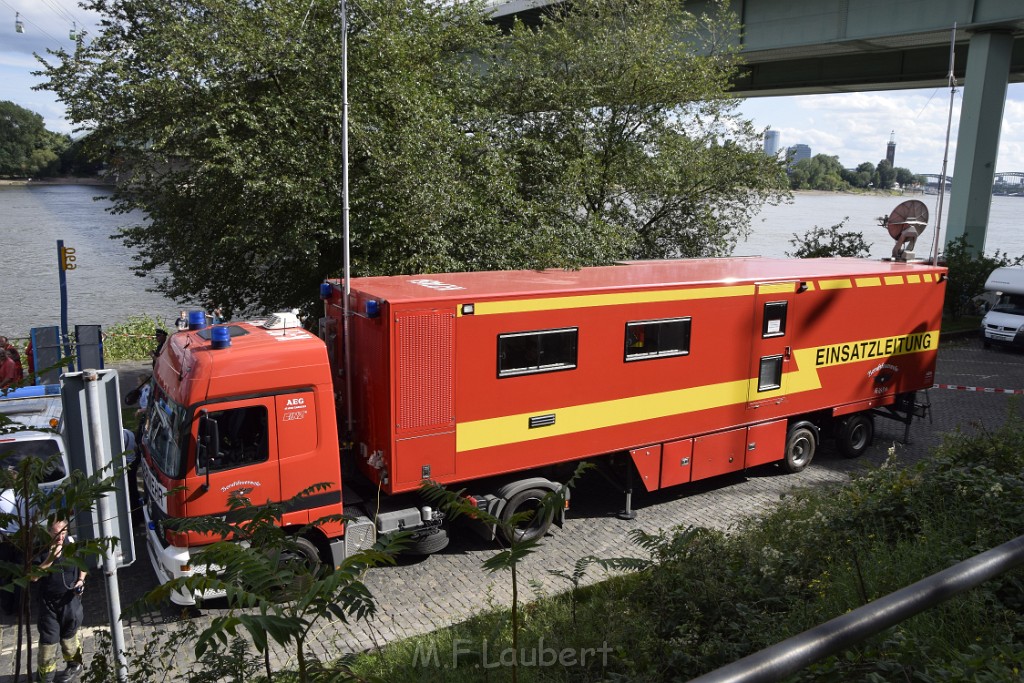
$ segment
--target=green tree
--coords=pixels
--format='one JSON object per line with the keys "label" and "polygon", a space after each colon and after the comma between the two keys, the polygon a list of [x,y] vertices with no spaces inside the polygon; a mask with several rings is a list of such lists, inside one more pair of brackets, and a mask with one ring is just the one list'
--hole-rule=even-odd
{"label": "green tree", "polygon": [[882,189],[892,189],[896,181],[897,174],[895,170],[887,159],[883,159],[878,162],[874,178],[875,187]]}
{"label": "green tree", "polygon": [[894,167],[895,177],[895,182],[905,189],[911,187],[923,184],[921,177],[915,174],[907,168],[901,167]]}
{"label": "green tree", "polygon": [[816,226],[801,237],[794,233],[793,238],[790,242],[797,249],[793,252],[787,252],[787,256],[799,258],[812,258],[840,256],[865,258],[869,256],[871,244],[865,242],[862,233],[850,231],[842,232],[849,217],[845,217],[841,222],[826,228]]}
{"label": "green tree", "polygon": [[[68,104],[70,117],[90,129],[89,149],[104,149],[119,183],[112,194],[117,211],[144,210],[150,220],[123,231],[125,242],[141,249],[140,274],[168,266],[158,288],[174,298],[193,298],[232,308],[278,309],[308,301],[323,276],[340,273],[342,261],[340,20],[337,2],[211,0],[200,11],[188,0],[96,0],[88,6],[106,17],[103,30],[74,54],[54,52],[45,64],[46,85]],[[477,4],[365,0],[350,16],[351,168],[354,272],[367,274],[443,267],[449,239],[459,237],[454,223],[474,224],[464,188],[472,171],[462,164],[475,142],[455,115],[472,107],[466,98],[479,76],[469,57],[496,30],[481,22]]]}
{"label": "green tree", "polygon": [[[487,22],[484,2],[439,3],[428,0],[363,0],[350,13],[351,179],[352,265],[356,274],[582,265],[627,257],[726,254],[762,204],[786,192],[780,164],[760,153],[760,134],[734,113],[737,102],[725,94],[739,61],[725,38],[734,27],[726,14],[695,18],[668,0],[582,2],[534,30],[518,26],[505,36]],[[210,301],[227,309],[290,307],[308,302],[322,277],[340,273],[342,264],[340,19],[336,2],[210,0],[200,10],[186,0],[91,0],[86,6],[104,16],[102,32],[74,54],[58,51],[44,60],[45,86],[68,105],[72,120],[90,129],[89,145],[104,150],[119,183],[113,194],[116,210],[144,209],[148,222],[124,230],[123,239],[141,250],[140,275],[167,267],[158,288],[174,298]]]}
{"label": "green tree", "polygon": [[863,189],[870,187],[873,181],[875,166],[869,162],[863,162],[851,171],[843,171],[843,179],[852,187]]}
{"label": "green tree", "polygon": [[844,171],[837,156],[818,154],[811,158],[802,160],[796,163],[790,171],[790,184],[792,189],[810,189],[828,191],[838,191],[846,188],[848,184],[844,177]]}
{"label": "green tree", "polygon": [[517,230],[518,266],[575,266],[621,258],[650,258],[728,254],[749,228],[750,218],[764,202],[778,200],[786,190],[782,162],[761,152],[762,134],[736,114],[737,101],[726,94],[738,64],[735,48],[726,39],[736,27],[730,14],[693,15],[673,0],[586,0],[562,6],[536,30],[517,25],[489,54],[487,86],[489,118],[486,122],[503,174],[497,184],[510,190],[510,201],[503,202],[503,222]]}
{"label": "green tree", "polygon": [[59,169],[60,155],[69,142],[66,137],[46,130],[42,116],[9,101],[0,101],[0,176],[18,177],[46,176],[55,174]]}

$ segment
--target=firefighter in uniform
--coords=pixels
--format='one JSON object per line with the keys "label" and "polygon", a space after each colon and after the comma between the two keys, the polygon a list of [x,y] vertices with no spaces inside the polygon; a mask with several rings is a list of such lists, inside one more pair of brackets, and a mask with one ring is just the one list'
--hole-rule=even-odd
{"label": "firefighter in uniform", "polygon": [[[56,520],[50,526],[51,544],[44,559],[40,563],[38,567],[52,571],[35,580],[39,620],[38,672],[40,681],[47,683],[69,683],[79,677],[83,671],[82,648],[78,632],[83,620],[81,597],[87,573],[66,559],[66,553],[73,541],[67,534],[68,523],[64,520]],[[67,669],[57,674],[57,652],[59,644]]]}

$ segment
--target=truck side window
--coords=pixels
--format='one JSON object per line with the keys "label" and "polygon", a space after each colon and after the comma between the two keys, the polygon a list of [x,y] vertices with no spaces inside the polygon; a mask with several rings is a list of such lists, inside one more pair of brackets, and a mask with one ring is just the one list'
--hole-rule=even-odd
{"label": "truck side window", "polygon": [[758,384],[758,392],[767,391],[781,388],[782,368],[783,357],[780,355],[761,357]]}
{"label": "truck side window", "polygon": [[629,361],[672,356],[685,355],[689,353],[691,318],[681,318],[627,323],[625,337],[625,360]]}
{"label": "truck side window", "polygon": [[762,336],[763,338],[784,336],[786,332],[787,301],[781,301],[779,302],[767,302],[764,306],[764,310]]}
{"label": "truck side window", "polygon": [[267,460],[269,455],[268,440],[268,412],[265,406],[247,406],[239,408],[209,412],[209,419],[217,421],[219,438],[216,453],[207,458],[208,462],[197,463],[197,470],[203,472],[208,463],[210,471],[225,470]]}
{"label": "truck side window", "polygon": [[498,376],[503,377],[548,372],[576,368],[577,362],[578,328],[559,329],[514,333],[498,335]]}

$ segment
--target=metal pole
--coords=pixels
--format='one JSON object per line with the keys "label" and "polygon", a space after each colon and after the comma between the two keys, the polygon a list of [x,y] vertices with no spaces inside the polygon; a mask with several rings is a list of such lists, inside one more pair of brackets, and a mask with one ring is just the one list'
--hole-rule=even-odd
{"label": "metal pole", "polygon": [[70,342],[68,328],[67,289],[65,265],[64,240],[57,240],[60,305],[62,346],[64,351],[64,357],[67,358],[71,356]]}
{"label": "metal pole", "polygon": [[955,21],[951,32],[950,55],[950,63],[948,75],[948,81],[950,88],[950,97],[944,155],[938,190],[936,225],[931,261],[932,265],[937,265],[938,249],[940,239],[942,220],[942,216],[947,168],[952,115],[956,88],[956,81],[954,73],[956,25]]}
{"label": "metal pole", "polygon": [[342,138],[341,143],[342,163],[343,255],[343,276],[344,280],[343,293],[343,342],[345,385],[346,425],[349,435],[353,429],[351,347],[350,334],[350,283],[351,275],[350,252],[349,201],[348,148],[348,121],[349,103],[348,99],[347,38],[348,25],[346,0],[340,0],[342,44]]}
{"label": "metal pole", "polygon": [[838,652],[1024,563],[1024,535],[971,558],[805,632],[692,680],[691,683],[772,683],[783,679],[816,661]]}
{"label": "metal pole", "polygon": [[[108,547],[103,556],[103,568],[106,584],[113,653],[115,658],[118,680],[124,683],[128,681],[127,661],[124,653],[125,647],[117,572],[117,563],[112,546]],[[100,473],[111,465],[111,457],[102,438],[101,412],[99,386],[99,376],[96,370],[84,370],[83,377],[86,387],[86,404],[94,473]],[[98,512],[101,537],[108,539],[114,536],[112,521],[117,513],[117,509],[114,491],[108,491],[98,500]]]}

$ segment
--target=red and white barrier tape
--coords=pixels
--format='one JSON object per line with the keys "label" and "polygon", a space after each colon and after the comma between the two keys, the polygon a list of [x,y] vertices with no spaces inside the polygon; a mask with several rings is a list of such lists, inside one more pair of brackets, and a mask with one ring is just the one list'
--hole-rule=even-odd
{"label": "red and white barrier tape", "polygon": [[950,384],[934,384],[932,388],[945,389],[980,392],[985,393],[1005,394],[1016,395],[1024,395],[1024,389],[1011,389],[984,387],[969,386]]}

